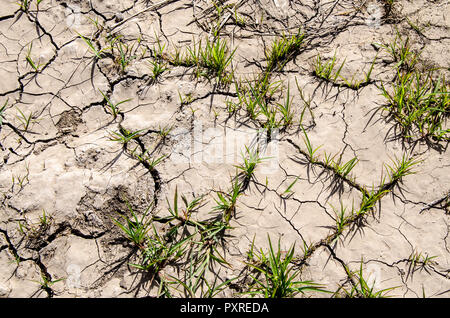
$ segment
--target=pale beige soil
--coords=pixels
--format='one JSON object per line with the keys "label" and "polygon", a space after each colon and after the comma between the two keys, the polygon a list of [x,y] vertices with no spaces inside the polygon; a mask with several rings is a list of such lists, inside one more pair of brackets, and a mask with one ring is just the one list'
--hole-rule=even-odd
{"label": "pale beige soil", "polygon": [[[8,99],[0,134],[0,297],[131,297],[156,296],[158,288],[146,274],[128,265],[139,260],[135,251],[111,218],[128,211],[126,200],[140,214],[156,199],[153,215],[168,215],[166,198],[171,201],[176,190],[190,198],[204,194],[206,203],[194,216],[198,219],[207,219],[214,204],[215,191],[228,189],[240,159],[241,147],[226,153],[231,159],[224,163],[211,161],[218,137],[203,135],[203,140],[187,140],[203,147],[192,162],[179,162],[186,152],[179,144],[180,137],[197,129],[221,128],[231,137],[234,129],[253,131],[259,128],[242,113],[229,117],[226,100],[236,101],[233,84],[227,89],[216,89],[214,82],[192,76],[192,68],[172,65],[155,84],[150,81],[149,50],[156,45],[156,35],[173,53],[175,46],[186,47],[194,40],[207,38],[214,11],[210,1],[176,1],[139,15],[114,29],[131,45],[139,39],[147,52],[132,61],[124,73],[119,72],[112,58],[100,59],[93,68],[93,54],[77,33],[89,37],[97,30],[89,18],[110,27],[150,6],[152,1],[72,0],[43,0],[38,14],[33,0],[29,14],[20,14],[16,1],[2,0],[0,11],[0,107]],[[388,295],[400,297],[450,297],[450,225],[448,199],[450,188],[450,158],[446,143],[434,148],[420,142],[414,145],[394,136],[393,123],[374,110],[385,102],[376,84],[392,81],[395,74],[389,55],[384,50],[376,50],[372,43],[388,43],[395,38],[395,28],[410,39],[413,49],[422,50],[421,59],[449,77],[450,1],[395,1],[395,10],[386,17],[382,1],[286,1],[242,1],[238,11],[247,23],[239,27],[231,17],[222,28],[222,35],[236,52],[232,62],[236,77],[249,77],[260,71],[265,62],[264,48],[283,33],[294,34],[299,27],[307,34],[304,49],[274,77],[290,87],[295,115],[294,126],[280,133],[270,144],[279,146],[273,170],[263,169],[271,160],[257,167],[255,177],[239,201],[222,249],[230,265],[214,268],[221,280],[239,276],[234,287],[226,289],[217,296],[240,297],[250,281],[245,264],[252,239],[257,247],[266,248],[268,233],[275,243],[280,236],[283,251],[295,244],[296,256],[301,260],[303,243],[319,245],[302,263],[293,264],[302,270],[300,279],[313,281],[334,292],[342,286],[350,290],[356,279],[348,273],[358,271],[362,260],[366,277],[376,278],[376,289],[395,287]],[[334,244],[318,244],[335,230],[333,207],[360,205],[362,192],[347,183],[337,183],[330,172],[317,165],[306,164],[296,145],[306,151],[298,121],[304,106],[295,81],[309,97],[314,118],[307,112],[303,120],[312,144],[321,147],[317,154],[340,154],[344,163],[355,156],[360,160],[351,173],[357,184],[368,187],[378,186],[385,165],[406,152],[422,160],[392,191],[381,199],[362,225],[349,227]],[[357,90],[327,84],[313,75],[313,62],[317,55],[331,59],[336,51],[340,61],[347,60],[342,75],[365,74],[376,55],[371,84]],[[119,125],[131,130],[149,130],[140,140],[147,149],[156,149],[156,156],[169,156],[155,168],[161,177],[155,190],[155,179],[139,161],[122,152],[122,144],[108,140],[108,133],[118,130]],[[43,209],[51,218],[51,225],[34,233],[20,233],[19,222],[37,228]],[[114,120],[107,108],[99,89],[116,102],[133,99],[119,106],[123,115]],[[425,266],[411,266],[410,256],[414,252],[437,257]],[[31,42],[33,60],[45,66],[37,75],[26,61],[26,53]],[[42,273],[53,280],[65,278],[51,286],[51,292],[41,289],[39,283]],[[186,270],[187,264],[164,267],[162,273],[176,275]],[[34,116],[27,131],[23,129],[18,109]],[[164,140],[154,132],[163,127],[174,127]],[[373,25],[369,5],[382,11]],[[189,105],[180,105],[179,94],[194,98]],[[282,193],[298,177],[289,197]],[[333,294],[308,293],[303,296],[329,297]],[[408,24],[407,19],[423,29],[420,34]],[[447,196],[447,201],[431,204]]]}

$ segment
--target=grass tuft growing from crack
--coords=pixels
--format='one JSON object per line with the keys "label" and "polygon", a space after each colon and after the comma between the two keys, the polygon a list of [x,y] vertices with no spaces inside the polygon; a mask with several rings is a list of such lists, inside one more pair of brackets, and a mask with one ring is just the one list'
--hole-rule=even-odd
{"label": "grass tuft growing from crack", "polygon": [[345,59],[336,71],[334,69],[336,65],[336,51],[332,59],[326,62],[323,62],[321,57],[319,54],[317,57],[314,66],[314,74],[318,77],[326,81],[332,82],[336,82],[340,75],[340,73],[345,63]]}
{"label": "grass tuft growing from crack", "polygon": [[247,265],[255,270],[263,276],[263,278],[258,277],[261,275],[250,275],[253,281],[249,291],[244,293],[253,296],[259,295],[268,298],[284,298],[293,297],[299,293],[303,294],[308,291],[323,292],[328,292],[319,285],[311,281],[302,281],[298,280],[301,270],[295,270],[291,262],[294,257],[294,245],[291,246],[284,256],[281,250],[281,239],[278,240],[278,248],[275,252],[269,235],[268,237],[269,245],[269,249],[266,253],[261,249],[258,254],[253,249],[253,243],[251,251],[247,255],[255,262],[247,263]]}
{"label": "grass tuft growing from crack", "polygon": [[394,63],[396,63],[395,67],[400,70],[408,72],[413,71],[417,64],[420,53],[413,52],[412,50],[410,41],[408,37],[404,40],[398,30],[396,30],[396,35],[393,41],[387,44],[382,44],[376,43],[375,45],[380,47],[387,51],[387,52],[392,58]]}
{"label": "grass tuft growing from crack", "polygon": [[[319,78],[327,82],[332,83],[335,85],[342,86],[355,90],[357,90],[364,86],[368,85],[371,81],[371,76],[377,57],[376,55],[372,62],[368,71],[365,75],[363,80],[359,80],[355,79],[358,73],[354,73],[351,79],[347,79],[340,74],[345,64],[345,59],[335,71],[335,67],[337,67],[336,60],[336,51],[332,59],[325,62],[323,62],[321,57],[318,55],[314,64],[314,69],[313,74]],[[339,83],[338,79],[342,80]]]}
{"label": "grass tuft growing from crack", "polygon": [[218,85],[227,86],[232,82],[233,75],[233,71],[229,69],[236,50],[237,49],[231,50],[227,41],[218,37],[212,40],[206,39],[205,45],[203,45],[201,40],[191,46],[186,48],[187,52],[181,52],[178,48],[169,60],[169,62],[176,66],[195,67],[195,75],[198,77],[205,77],[208,79],[216,78]]}
{"label": "grass tuft growing from crack", "polygon": [[28,12],[30,6],[31,0],[20,0],[20,1],[16,3],[19,5],[20,10],[24,12]]}
{"label": "grass tuft growing from crack", "polygon": [[41,289],[46,291],[50,298],[50,295],[53,295],[53,291],[51,288],[51,286],[57,283],[66,279],[67,278],[62,278],[53,280],[47,275],[43,273],[41,273],[41,280],[39,281],[33,281],[38,284],[39,284]]}
{"label": "grass tuft growing from crack", "polygon": [[336,173],[342,178],[346,178],[359,161],[356,157],[354,157],[344,164],[342,165],[341,166],[339,162],[336,162],[332,161]]}
{"label": "grass tuft growing from crack", "polygon": [[30,129],[30,125],[35,122],[37,122],[37,119],[33,118],[34,117],[33,112],[31,112],[27,115],[24,114],[20,109],[16,107],[16,108],[19,113],[19,115],[15,116],[18,118],[22,125],[22,129],[25,133],[26,132]]}
{"label": "grass tuft growing from crack", "polygon": [[148,238],[147,234],[151,228],[151,220],[146,220],[150,209],[153,205],[150,205],[140,219],[139,219],[137,215],[127,201],[127,205],[130,211],[132,217],[121,215],[122,220],[123,219],[122,223],[119,219],[112,219],[115,224],[126,234],[126,237],[138,247],[143,248],[144,244]]}
{"label": "grass tuft growing from crack", "polygon": [[309,161],[314,164],[314,163],[318,162],[318,157],[314,155],[317,151],[321,146],[320,146],[316,148],[313,147],[305,130],[302,125],[301,128],[305,137],[304,138],[304,142],[307,149],[308,157]]}
{"label": "grass tuft growing from crack", "polygon": [[141,134],[144,130],[144,129],[136,131],[133,132],[122,127],[120,127],[119,132],[115,132],[115,131],[109,133],[109,140],[112,141],[118,142],[124,145],[125,145],[132,140],[141,136],[143,136]]}
{"label": "grass tuft growing from crack", "polygon": [[399,287],[386,288],[379,290],[375,290],[375,280],[371,287],[368,281],[364,278],[363,267],[363,262],[361,260],[360,270],[352,275],[357,277],[357,281],[355,285],[349,290],[344,289],[347,298],[383,298],[388,297],[387,294],[394,289]]}
{"label": "grass tuft growing from crack", "polygon": [[99,88],[99,92],[100,92],[104,98],[104,99],[109,107],[110,113],[113,115],[114,119],[116,118],[120,111],[119,107],[118,106],[124,103],[131,101],[133,99],[128,99],[121,101],[117,103],[113,103]]}
{"label": "grass tuft growing from crack", "polygon": [[225,193],[217,192],[217,199],[215,199],[217,205],[212,209],[215,211],[220,211],[224,216],[226,222],[228,223],[232,215],[235,211],[237,201],[238,197],[242,194],[241,189],[241,185],[236,178],[232,184],[232,188],[229,193]]}
{"label": "grass tuft growing from crack", "polygon": [[266,73],[268,73],[281,70],[299,51],[302,46],[305,35],[299,30],[297,34],[290,36],[283,35],[272,43],[271,47],[265,51],[265,55],[267,63],[266,69]]}
{"label": "grass tuft growing from crack", "polygon": [[108,50],[112,49],[112,47],[106,47],[102,49],[97,49],[91,39],[87,38],[80,34],[81,33],[76,32],[78,35],[86,44],[90,49],[91,51],[95,56],[95,58],[100,59],[103,57],[104,57],[104,53]]}
{"label": "grass tuft growing from crack", "polygon": [[119,54],[116,59],[115,61],[120,67],[121,72],[124,73],[126,69],[129,65],[136,57],[136,55],[132,55],[133,45],[131,47],[119,41],[116,45],[119,52]]}
{"label": "grass tuft growing from crack", "polygon": [[150,75],[153,82],[156,82],[164,72],[168,70],[167,65],[167,64],[162,62],[158,60],[154,60],[156,61],[150,61],[149,64],[150,69],[152,73]]}
{"label": "grass tuft growing from crack", "polygon": [[182,289],[182,293],[187,297],[194,298],[212,298],[228,287],[229,284],[237,278],[233,278],[222,282],[218,284],[218,276],[215,277],[213,282],[209,283],[205,276],[209,261],[205,260],[200,266],[196,266],[192,259],[190,263],[189,268],[185,273],[183,279],[180,279],[171,275],[173,281],[168,284],[176,285],[175,289],[179,290],[181,285]]}
{"label": "grass tuft growing from crack", "polygon": [[[346,213],[347,207],[344,207],[342,201],[340,203],[340,208],[339,210],[332,206],[331,206],[335,214],[336,230],[336,240],[335,238],[336,241],[343,232],[346,226],[348,221],[348,217]],[[353,208],[352,211],[351,216],[353,213]],[[333,244],[334,242],[330,243]]]}
{"label": "grass tuft growing from crack", "polygon": [[406,280],[408,280],[408,278],[413,276],[415,271],[420,270],[420,271],[424,270],[429,273],[429,268],[437,264],[435,260],[433,260],[439,256],[430,256],[426,253],[425,255],[414,250],[410,255],[407,260],[409,264],[407,272]]}
{"label": "grass tuft growing from crack", "polygon": [[27,53],[25,57],[26,61],[31,68],[37,73],[40,72],[42,66],[44,66],[44,64],[39,64],[39,62],[36,63],[33,59],[31,55],[32,46],[32,42],[28,48]]}
{"label": "grass tuft growing from crack", "polygon": [[258,149],[252,149],[246,146],[245,147],[245,153],[241,153],[243,161],[243,163],[239,165],[235,165],[235,167],[243,173],[245,180],[249,180],[248,181],[252,178],[257,165],[267,158],[261,158]]}
{"label": "grass tuft growing from crack", "polygon": [[385,164],[385,167],[389,174],[391,183],[401,181],[403,177],[416,173],[412,169],[415,165],[419,164],[421,161],[407,155],[403,153],[401,159],[396,158],[391,160],[393,164]]}
{"label": "grass tuft growing from crack", "polygon": [[400,130],[401,136],[408,140],[413,140],[423,139],[432,142],[448,141],[450,137],[450,129],[446,128],[445,124],[450,114],[449,84],[441,77],[434,79],[432,71],[426,73],[422,73],[418,71],[403,73],[398,70],[398,75],[392,86],[392,90],[388,90],[382,82],[381,87],[381,94],[386,98],[386,103],[381,109],[388,113],[388,117],[392,118],[396,123]]}
{"label": "grass tuft growing from crack", "polygon": [[152,222],[153,235],[146,236],[145,247],[142,248],[143,257],[140,264],[129,264],[132,266],[139,269],[156,273],[162,268],[168,264],[174,262],[183,256],[187,249],[189,241],[192,239],[193,235],[188,236],[181,240],[177,241],[170,240],[166,237],[159,234]]}

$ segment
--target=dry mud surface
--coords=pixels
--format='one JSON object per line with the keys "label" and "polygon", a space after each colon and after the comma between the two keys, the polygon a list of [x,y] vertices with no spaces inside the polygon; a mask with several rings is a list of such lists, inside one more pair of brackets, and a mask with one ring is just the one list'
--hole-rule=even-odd
{"label": "dry mud surface", "polygon": [[[401,134],[395,120],[379,108],[387,103],[381,92],[381,84],[391,91],[399,63],[381,46],[408,38],[411,51],[420,52],[418,68],[434,67],[438,73],[449,78],[450,20],[450,1],[353,1],[284,1],[203,1],[89,0],[45,0],[20,7],[16,1],[0,0],[0,106],[4,105],[0,135],[0,193],[0,297],[136,297],[165,295],[180,296],[206,296],[206,283],[232,281],[222,287],[215,297],[250,297],[244,293],[256,289],[252,276],[265,281],[250,265],[265,267],[259,249],[268,255],[268,234],[276,252],[279,238],[282,260],[292,245],[296,248],[289,265],[298,272],[297,281],[313,281],[332,293],[305,291],[295,297],[341,297],[346,295],[361,296],[360,275],[377,291],[393,287],[386,295],[394,297],[449,297],[450,286],[450,261],[449,210],[450,164],[446,138],[408,138]],[[256,132],[268,125],[264,115],[250,116],[236,90],[263,74],[269,74],[271,84],[280,86],[265,101],[274,110],[290,96],[292,122],[286,126],[277,112],[278,125],[260,149],[262,160],[248,178],[238,168],[246,154],[244,145],[254,150]],[[183,58],[200,41],[213,43],[218,37],[234,55],[225,72],[235,76],[220,79],[208,66],[175,60],[177,49]],[[304,36],[301,45],[283,58],[276,68],[270,68],[266,54],[275,40],[296,35],[299,29]],[[114,221],[132,217],[130,210],[151,223],[147,240],[135,245]],[[143,270],[130,264],[150,264],[150,247],[158,235],[167,247],[183,241],[183,251]],[[335,56],[343,77],[326,81],[318,76],[314,66],[319,55],[326,62]],[[217,208],[220,192],[225,198],[236,181],[241,187],[235,207],[225,211]],[[415,160],[410,172],[400,178],[394,178],[391,169],[402,156]],[[356,157],[358,161],[349,174],[339,173],[332,162],[346,163]],[[369,80],[356,88],[345,85],[341,78],[361,80],[373,65]],[[190,210],[185,207],[182,196],[189,202],[202,196],[202,203]],[[179,217],[170,219],[175,193],[178,197]],[[343,208],[345,220],[343,230],[338,232],[337,215]],[[121,102],[116,116],[101,92],[114,104]],[[155,64],[166,68],[158,77],[152,77]],[[309,157],[305,134],[317,152]],[[213,224],[230,226],[214,233]],[[127,142],[111,140],[129,135]],[[450,128],[444,119],[442,130]],[[254,242],[254,256],[248,256]],[[161,159],[153,168],[151,160]],[[97,53],[87,45],[89,39]]]}

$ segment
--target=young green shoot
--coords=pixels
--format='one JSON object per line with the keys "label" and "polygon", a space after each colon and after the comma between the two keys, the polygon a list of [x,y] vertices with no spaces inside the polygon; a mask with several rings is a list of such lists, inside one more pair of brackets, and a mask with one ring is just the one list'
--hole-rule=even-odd
{"label": "young green shoot", "polygon": [[110,141],[115,141],[125,145],[132,140],[141,136],[141,131],[142,133],[145,129],[140,130],[133,132],[121,127],[121,129],[117,132],[110,132]]}
{"label": "young green shoot", "polygon": [[275,252],[269,236],[268,235],[269,245],[269,249],[266,255],[261,249],[259,257],[259,264],[247,263],[248,266],[263,275],[263,280],[257,276],[250,275],[253,281],[249,291],[245,293],[253,296],[260,295],[266,298],[284,298],[293,297],[299,293],[303,294],[308,291],[323,292],[328,292],[319,285],[310,281],[304,281],[298,280],[301,272],[299,269],[295,270],[291,264],[294,257],[294,245],[291,246],[284,256],[281,250],[281,239],[278,240],[278,250]]}
{"label": "young green shoot", "polygon": [[89,39],[84,37],[84,36],[77,32],[78,36],[82,38],[83,40],[91,50],[92,52],[95,56],[95,58],[100,59],[104,56],[101,55],[107,50],[112,49],[112,47],[106,47],[102,49],[98,50],[92,42],[93,41]]}
{"label": "young green shoot", "polygon": [[100,92],[104,98],[104,99],[109,107],[110,113],[113,115],[114,119],[115,119],[120,112],[120,110],[118,106],[124,103],[131,101],[133,99],[128,99],[121,101],[117,103],[113,103],[103,92],[99,89]]}
{"label": "young green shoot", "polygon": [[241,154],[244,162],[240,165],[235,165],[236,168],[242,172],[247,180],[250,180],[252,177],[256,168],[257,164],[261,163],[264,160],[269,158],[261,158],[258,150],[254,150],[250,149],[246,146],[245,145],[246,152]]}
{"label": "young green shoot", "polygon": [[363,194],[362,199],[359,210],[357,211],[356,212],[356,216],[359,217],[363,216],[367,213],[374,210],[375,206],[376,203],[385,195],[389,192],[389,190],[383,189],[377,190],[373,189],[369,192],[367,189],[363,189]]}
{"label": "young green shoot", "polygon": [[152,74],[150,75],[153,82],[156,82],[161,75],[167,70],[168,70],[167,65],[168,64],[162,63],[159,61],[150,61],[149,64]]}
{"label": "young green shoot", "polygon": [[19,0],[21,1],[17,3],[22,11],[24,12],[28,12],[30,6],[31,0]]}
{"label": "young green shoot", "polygon": [[325,80],[331,82],[335,83],[338,78],[340,77],[340,73],[345,63],[345,59],[342,63],[339,68],[335,72],[334,70],[336,63],[336,51],[332,59],[326,63],[322,62],[321,56],[319,54],[317,57],[314,66],[314,74],[320,78]]}
{"label": "young green shoot", "polygon": [[125,73],[126,68],[128,67],[132,60],[133,60],[137,57],[131,54],[133,47],[132,45],[131,49],[128,45],[121,43],[123,42],[118,42],[116,46],[117,46],[119,52],[119,56],[117,57],[116,61],[119,65],[122,73]]}
{"label": "young green shoot", "polygon": [[46,65],[45,64],[41,64],[37,63],[32,59],[31,54],[32,47],[32,43],[31,42],[27,52],[26,57],[25,57],[27,62],[36,73],[40,72],[42,66]]}
{"label": "young green shoot", "polygon": [[36,120],[33,119],[33,113],[31,112],[26,116],[20,109],[16,107],[17,111],[19,112],[20,116],[16,116],[19,120],[21,122],[23,131],[26,132],[27,132],[30,127],[31,123],[32,123]]}
{"label": "young green shoot", "polygon": [[388,297],[387,294],[392,290],[399,287],[386,288],[381,290],[376,290],[374,289],[376,281],[373,282],[372,286],[370,286],[368,281],[364,278],[363,271],[363,262],[361,261],[359,272],[352,274],[357,276],[357,281],[350,291],[344,289],[347,298],[353,298],[357,297],[362,298],[383,298]]}
{"label": "young green shoot", "polygon": [[317,151],[321,146],[320,146],[316,148],[313,147],[305,130],[302,125],[301,128],[305,136],[304,141],[306,148],[307,148],[308,158],[311,163],[316,163],[318,160],[317,156],[315,156],[315,154]]}
{"label": "young green shoot", "polygon": [[127,217],[129,216],[120,215],[123,220],[122,222],[118,219],[112,219],[115,224],[125,233],[126,237],[138,247],[142,249],[144,248],[144,244],[148,238],[147,234],[151,227],[150,227],[152,223],[151,220],[146,220],[146,218],[152,205],[148,207],[140,219],[138,217],[131,207],[127,201],[127,205],[131,213],[132,218]]}
{"label": "young green shoot", "polygon": [[350,160],[346,163],[342,165],[341,165],[338,163],[334,163],[334,168],[336,173],[342,178],[346,178],[352,170],[355,167],[359,160],[356,157]]}
{"label": "young green shoot", "polygon": [[139,269],[152,272],[157,273],[166,265],[177,260],[185,253],[187,246],[193,235],[188,236],[182,240],[176,241],[169,241],[158,233],[153,223],[152,225],[153,235],[147,237],[146,244],[142,251],[144,257],[143,258],[140,264],[129,264],[132,266]]}
{"label": "young green shoot", "polygon": [[232,184],[232,190],[228,193],[216,192],[218,199],[215,199],[217,206],[214,207],[213,210],[222,212],[225,222],[228,223],[232,215],[235,211],[237,201],[238,197],[242,194],[241,190],[241,186],[238,182],[237,177]]}
{"label": "young green shoot", "polygon": [[278,102],[277,106],[278,110],[282,116],[283,124],[285,128],[289,127],[293,122],[293,118],[294,116],[292,108],[292,101],[290,95],[290,89],[288,84],[286,99],[284,103],[283,104],[279,104]]}
{"label": "young green shoot", "polygon": [[395,158],[396,159],[391,159],[392,163],[391,165],[385,163],[385,167],[388,172],[390,176],[390,182],[396,182],[401,181],[403,177],[415,173],[412,169],[416,165],[422,161],[417,160],[412,157],[409,157],[405,154],[403,154],[401,159]]}
{"label": "young green shoot", "polygon": [[288,197],[292,195],[293,193],[292,189],[293,187],[299,179],[299,177],[296,177],[294,181],[289,185],[283,193],[282,195],[284,195]]}
{"label": "young green shoot", "polygon": [[266,73],[268,73],[281,70],[299,51],[302,45],[304,39],[304,35],[299,29],[298,33],[289,37],[284,35],[274,41],[269,49],[265,51],[265,55],[267,63]]}
{"label": "young green shoot", "polygon": [[335,214],[336,230],[336,236],[335,240],[330,244],[333,244],[338,239],[343,232],[347,223],[348,217],[346,214],[347,207],[344,207],[342,202],[340,202],[340,208],[339,210],[335,208],[335,207],[331,205],[332,208]]}
{"label": "young green shoot", "polygon": [[39,284],[43,290],[48,291],[46,292],[51,293],[51,286],[57,283],[66,279],[67,278],[62,278],[54,280],[51,280],[46,274],[42,273],[41,274],[41,281],[33,281]]}
{"label": "young green shoot", "polygon": [[162,162],[166,157],[167,159],[167,155],[163,155],[159,157],[152,157],[148,154],[148,150],[142,154],[140,155],[136,155],[138,159],[140,162],[144,162],[146,163],[149,170],[154,170],[156,166]]}

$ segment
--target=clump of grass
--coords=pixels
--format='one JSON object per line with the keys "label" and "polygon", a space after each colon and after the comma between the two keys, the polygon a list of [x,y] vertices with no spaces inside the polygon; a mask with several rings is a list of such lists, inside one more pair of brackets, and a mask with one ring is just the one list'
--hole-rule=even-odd
{"label": "clump of grass", "polygon": [[336,71],[334,69],[336,65],[336,51],[332,59],[326,62],[323,62],[321,57],[319,54],[317,57],[314,66],[314,74],[318,77],[324,80],[331,82],[336,82],[340,75],[340,73],[345,63],[345,59]]}
{"label": "clump of grass", "polygon": [[234,56],[236,49],[230,50],[229,46],[226,40],[217,37],[212,40],[207,39],[205,44],[203,47],[201,39],[197,44],[194,43],[192,47],[188,47],[186,53],[184,54],[177,50],[171,60],[174,65],[191,66],[195,67],[195,73],[197,77],[216,78],[219,84],[226,86],[231,83],[233,72],[228,70]]}
{"label": "clump of grass", "polygon": [[208,40],[206,41],[206,45],[204,49],[199,51],[200,57],[199,65],[204,68],[208,70],[206,76],[214,76],[218,79],[219,83],[226,83],[230,81],[230,78],[226,71],[227,67],[230,65],[236,49],[231,52],[226,41],[218,38],[212,42]]}
{"label": "clump of grass", "polygon": [[120,41],[119,40],[116,44],[119,53],[115,60],[115,61],[119,66],[122,73],[125,73],[125,70],[136,57],[136,55],[132,55],[134,44],[130,47],[129,45],[125,44]]}
{"label": "clump of grass", "polygon": [[139,248],[144,248],[144,244],[148,238],[147,234],[151,228],[151,220],[146,220],[146,218],[152,205],[150,205],[140,219],[138,217],[131,207],[127,202],[128,207],[133,218],[129,218],[128,216],[120,215],[124,221],[122,222],[117,219],[113,218],[113,222],[127,235],[125,236]]}
{"label": "clump of grass", "polygon": [[152,73],[151,75],[150,75],[153,82],[156,82],[161,75],[167,70],[168,70],[167,65],[167,64],[162,62],[158,60],[154,60],[156,61],[150,61],[149,64],[150,69]]}
{"label": "clump of grass", "polygon": [[415,271],[419,270],[424,270],[428,272],[428,267],[432,266],[437,264],[435,260],[434,259],[438,257],[436,256],[430,256],[426,253],[425,255],[414,250],[410,255],[408,258],[409,267],[407,272],[408,274],[406,278],[407,279],[409,278],[408,277],[413,275]]}
{"label": "clump of grass", "polygon": [[242,194],[241,190],[241,186],[236,178],[232,184],[232,188],[229,193],[225,193],[217,192],[217,199],[215,199],[217,205],[212,209],[215,211],[220,211],[224,216],[225,221],[228,223],[232,215],[235,211],[237,201],[238,197]]}
{"label": "clump of grass", "polygon": [[389,193],[389,190],[385,189],[383,187],[379,190],[373,189],[369,191],[365,188],[361,189],[363,190],[363,194],[359,210],[356,211],[356,217],[361,217],[368,213],[369,212],[374,210],[375,209],[375,205],[382,197],[388,193]]}
{"label": "clump of grass", "polygon": [[[343,206],[342,202],[340,202],[340,208],[339,210],[332,206],[332,208],[335,214],[336,230],[336,239],[342,234],[347,224],[348,217],[346,213],[347,208]],[[334,242],[330,243],[333,244],[333,243]]]}
{"label": "clump of grass", "polygon": [[178,241],[170,241],[166,238],[160,235],[152,223],[153,234],[152,236],[148,235],[146,238],[145,245],[142,250],[143,258],[140,264],[130,264],[130,265],[139,269],[156,273],[168,264],[177,260],[184,254],[187,248],[187,243],[192,239],[192,235]]}
{"label": "clump of grass", "polygon": [[403,73],[398,70],[398,75],[393,84],[392,90],[388,90],[382,82],[381,87],[381,93],[386,99],[386,104],[382,107],[396,123],[400,130],[402,137],[409,140],[417,140],[421,139],[433,142],[448,141],[450,134],[450,129],[445,129],[444,125],[450,114],[450,109],[449,86],[445,79],[440,77],[434,80],[432,72],[422,73],[418,71]]}
{"label": "clump of grass", "polygon": [[181,106],[182,105],[187,105],[191,103],[192,103],[193,99],[192,93],[184,94],[184,97],[178,90],[178,94]]}
{"label": "clump of grass", "polygon": [[41,289],[46,291],[50,298],[50,295],[53,295],[53,290],[52,292],[51,286],[57,283],[66,279],[67,278],[63,278],[52,280],[51,278],[48,274],[42,273],[41,274],[41,280],[39,281],[34,281],[39,284]]}
{"label": "clump of grass", "polygon": [[15,175],[13,174],[11,178],[12,178],[12,184],[11,191],[13,191],[17,180],[17,182],[21,190],[26,184],[30,183],[29,182],[29,178],[30,172],[29,166],[27,163],[25,166],[26,173],[23,175]]}
{"label": "clump of grass", "polygon": [[396,64],[396,68],[409,72],[413,70],[417,64],[420,53],[416,53],[412,51],[410,41],[408,36],[404,41],[398,30],[396,30],[396,35],[394,39],[391,43],[387,44],[376,44],[386,50]]}
{"label": "clump of grass", "polygon": [[128,99],[121,101],[117,103],[113,103],[101,90],[99,90],[103,97],[109,107],[109,109],[115,120],[120,111],[120,110],[118,106],[124,103],[131,101],[133,99]]}
{"label": "clump of grass", "polygon": [[235,165],[236,168],[242,172],[246,180],[250,180],[252,178],[257,165],[267,158],[261,158],[258,150],[256,148],[255,150],[245,146],[245,154],[243,153],[241,154],[243,159],[243,163],[239,165]]}
{"label": "clump of grass", "polygon": [[183,294],[187,297],[194,298],[213,298],[223,290],[233,281],[238,278],[234,278],[221,282],[223,283],[218,284],[218,276],[216,276],[213,282],[209,282],[205,277],[205,275],[209,262],[205,261],[198,266],[191,260],[188,270],[184,274],[184,279],[180,279],[171,275],[173,281],[169,283],[172,285],[178,285],[174,288],[179,291],[179,286],[181,286],[183,290]]}
{"label": "clump of grass", "polygon": [[248,80],[244,83],[236,83],[236,91],[239,102],[238,104],[243,106],[247,112],[248,116],[252,119],[256,119],[261,113],[267,118],[266,125],[275,123],[271,118],[276,109],[268,105],[268,101],[278,89],[280,85],[278,82],[270,83],[268,75],[261,75],[252,81]]}
{"label": "clump of grass", "polygon": [[26,12],[28,12],[30,6],[31,0],[20,0],[20,1],[16,3],[19,5],[21,11]]}
{"label": "clump of grass", "polygon": [[272,43],[271,47],[265,51],[265,55],[267,63],[266,70],[266,74],[274,71],[281,70],[299,51],[302,45],[304,38],[304,34],[299,30],[297,34],[290,36],[283,35]]}
{"label": "clump of grass", "polygon": [[284,256],[281,250],[281,239],[278,240],[278,249],[275,253],[270,237],[268,235],[269,247],[267,254],[261,249],[258,256],[253,250],[248,254],[251,258],[256,257],[258,262],[246,264],[261,274],[263,279],[253,275],[250,275],[253,281],[249,291],[245,293],[253,296],[260,295],[266,298],[284,298],[293,297],[299,293],[303,294],[308,291],[323,292],[328,292],[319,285],[311,281],[304,281],[298,280],[301,272],[298,268],[296,271],[291,263],[294,257],[294,245],[291,246]]}
{"label": "clump of grass", "polygon": [[409,157],[405,154],[403,154],[401,159],[396,158],[391,160],[393,164],[385,164],[385,167],[388,172],[390,176],[390,182],[396,182],[400,181],[405,176],[416,173],[412,169],[412,167],[422,162],[411,157]]}
{"label": "clump of grass", "polygon": [[155,167],[159,164],[166,158],[167,158],[167,155],[163,155],[159,157],[153,157],[149,154],[147,149],[145,152],[139,155],[136,155],[136,156],[140,162],[144,162],[147,164],[146,165],[150,171],[155,169]]}
{"label": "clump of grass", "polygon": [[[372,79],[370,79],[375,63],[377,56],[373,60],[370,67],[363,80],[359,80],[355,79],[357,73],[354,73],[351,79],[347,79],[341,75],[341,71],[345,64],[345,59],[336,71],[335,69],[336,65],[336,51],[332,59],[326,62],[323,62],[319,54],[317,57],[314,66],[313,74],[322,79],[328,82],[338,85],[347,87],[351,89],[356,90],[370,83]],[[342,80],[339,84],[338,79]]]}
{"label": "clump of grass", "polygon": [[18,221],[18,229],[20,233],[26,236],[31,239],[39,239],[40,236],[48,230],[53,220],[53,218],[51,215],[47,214],[45,210],[43,210],[42,215],[43,216],[39,216],[39,220],[38,223],[32,223],[25,219],[25,222]]}
{"label": "clump of grass", "polygon": [[293,122],[294,115],[292,107],[292,100],[290,96],[290,91],[289,84],[287,90],[286,98],[283,104],[277,103],[277,108],[282,117],[283,125],[286,128],[290,126]]}
{"label": "clump of grass", "polygon": [[342,165],[341,165],[337,162],[333,162],[333,166],[335,171],[340,177],[345,178],[346,178],[359,161],[356,157],[349,160],[349,161]]}
{"label": "clump of grass", "polygon": [[188,225],[195,227],[201,227],[201,224],[196,221],[192,218],[192,214],[198,210],[202,206],[204,197],[202,196],[196,197],[189,201],[185,195],[181,195],[181,199],[184,205],[183,209],[179,204],[179,199],[178,190],[176,187],[172,205],[166,197],[166,201],[168,206],[168,211],[170,215],[166,217],[153,217],[154,220],[168,224],[172,224],[169,229],[167,235],[172,238],[177,232],[179,228]]}
{"label": "clump of grass", "polygon": [[352,274],[357,277],[357,281],[355,285],[349,290],[344,289],[347,298],[385,298],[389,292],[397,287],[386,288],[378,291],[374,290],[375,282],[370,287],[368,281],[364,278],[363,271],[363,262],[361,261],[359,272]]}
{"label": "clump of grass", "polygon": [[235,6],[234,11],[234,15],[233,17],[236,24],[241,27],[245,27],[246,25],[247,24],[244,16],[239,14],[237,11],[237,9]]}
{"label": "clump of grass", "polygon": [[145,131],[144,130],[144,129],[136,131],[133,132],[122,127],[120,127],[119,132],[110,132],[110,140],[118,142],[124,145],[125,145],[132,140],[141,136],[141,132]]}

